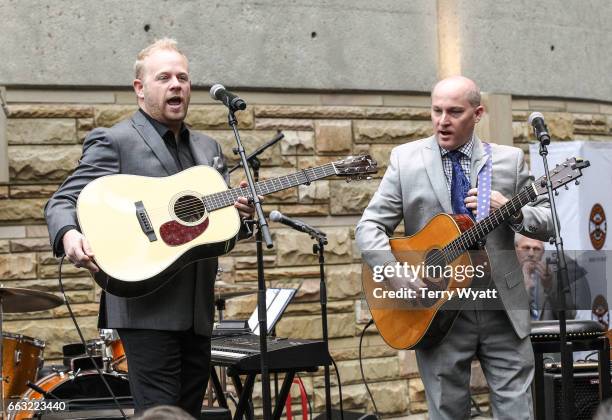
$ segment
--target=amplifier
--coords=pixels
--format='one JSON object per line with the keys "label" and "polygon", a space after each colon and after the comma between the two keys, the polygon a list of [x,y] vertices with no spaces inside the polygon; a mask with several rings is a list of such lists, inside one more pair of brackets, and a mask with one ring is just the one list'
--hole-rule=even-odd
{"label": "amplifier", "polygon": [[[574,372],[573,376],[574,398],[575,404],[574,419],[579,420],[583,419],[588,420],[592,419],[599,405],[599,378],[597,370],[591,371]],[[559,419],[562,408],[562,378],[561,373],[556,373],[544,372],[544,379],[545,409],[545,420]]]}

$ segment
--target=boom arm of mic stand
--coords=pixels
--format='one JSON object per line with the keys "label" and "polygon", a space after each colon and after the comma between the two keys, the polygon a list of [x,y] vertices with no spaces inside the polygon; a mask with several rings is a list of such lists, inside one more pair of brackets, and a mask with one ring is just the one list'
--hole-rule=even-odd
{"label": "boom arm of mic stand", "polygon": [[[247,157],[247,161],[252,162],[256,159],[256,157],[268,148],[272,146],[285,137],[282,132],[278,132],[269,142],[261,146],[253,152]],[[243,165],[241,161],[229,169],[229,173],[231,173]]]}

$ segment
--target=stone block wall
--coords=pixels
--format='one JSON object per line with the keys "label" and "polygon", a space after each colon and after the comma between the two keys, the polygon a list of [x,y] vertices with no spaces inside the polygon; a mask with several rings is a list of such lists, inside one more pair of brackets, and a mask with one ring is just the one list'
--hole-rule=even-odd
{"label": "stone block wall", "polygon": [[[273,137],[279,129],[286,138],[262,155],[262,178],[275,177],[364,152],[370,153],[379,163],[380,170],[373,180],[348,183],[335,177],[270,195],[265,200],[265,211],[278,210],[290,216],[300,217],[330,234],[326,257],[330,346],[341,373],[344,409],[373,410],[360,376],[358,356],[359,335],[369,317],[361,301],[360,256],[354,240],[354,227],[383,175],[391,149],[396,145],[431,135],[428,95],[349,95],[287,93],[269,94],[252,92],[242,95],[251,106],[238,114],[244,145],[250,152]],[[59,293],[57,260],[52,256],[43,216],[44,203],[77,164],[83,139],[93,127],[112,125],[137,110],[128,91],[105,91],[96,93],[103,99],[96,103],[84,93],[53,91],[51,97],[45,93],[9,92],[6,127],[10,181],[0,187],[0,280],[4,286],[29,288]],[[310,239],[303,234],[272,222],[275,249],[265,253],[266,277],[270,286],[301,286],[296,297],[277,326],[277,334],[284,337],[317,338],[321,336],[319,296],[319,270]],[[372,327],[364,338],[363,367],[379,409],[384,416],[421,416],[426,410],[423,386],[418,374],[414,352],[389,349]],[[513,97],[512,125],[515,145],[528,151],[528,142],[534,140],[526,117],[533,111],[543,111],[553,137],[560,140],[581,139],[612,141],[612,104]],[[61,356],[61,345],[79,340],[65,306],[48,311],[5,315],[4,330],[47,340],[45,356],[49,363],[58,363]],[[95,339],[98,290],[86,271],[66,265],[63,269],[64,284],[86,338]],[[233,134],[227,127],[225,108],[209,102],[203,93],[195,91],[187,120],[193,128],[212,136],[220,142],[231,166],[237,161],[230,151],[234,145]],[[255,244],[246,240],[220,259],[222,281],[254,287],[256,280]],[[323,372],[302,376],[315,411],[324,409]],[[255,294],[228,300],[226,318],[247,318],[255,307]],[[472,386],[479,402],[487,405],[486,386],[476,362]],[[243,177],[237,170],[231,177],[233,186]],[[338,406],[338,389],[334,386],[332,393],[334,406]]]}

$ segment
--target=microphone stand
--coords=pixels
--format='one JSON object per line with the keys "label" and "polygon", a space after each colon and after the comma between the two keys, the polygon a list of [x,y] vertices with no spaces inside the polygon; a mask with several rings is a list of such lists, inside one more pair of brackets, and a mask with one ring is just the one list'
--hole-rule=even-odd
{"label": "microphone stand", "polygon": [[[309,232],[312,238],[317,240],[318,244],[313,244],[313,253],[318,255],[318,260],[320,268],[320,300],[322,320],[322,334],[326,349],[329,354],[329,342],[327,316],[327,297],[325,277],[324,266],[325,262],[324,251],[324,247],[328,242],[325,233],[317,230],[314,230]],[[331,395],[330,370],[329,364],[324,364],[325,399],[326,419],[328,420],[332,420]]]}
{"label": "microphone stand", "polygon": [[560,232],[560,223],[558,218],[552,185],[550,178],[547,158],[548,152],[547,147],[548,141],[540,141],[539,155],[542,156],[547,190],[551,208],[555,237],[550,239],[550,243],[554,243],[556,248],[557,272],[557,300],[558,316],[560,332],[560,342],[562,385],[562,418],[569,420],[574,419],[574,394],[572,378],[573,378],[573,358],[572,343],[567,341],[566,326],[566,301],[565,296],[569,291],[569,286],[567,265],[565,257],[562,238]]}
{"label": "microphone stand", "polygon": [[[258,318],[260,342],[260,361],[262,394],[263,416],[264,420],[271,420],[271,403],[269,369],[269,358],[267,350],[267,327],[266,288],[264,276],[264,270],[262,240],[265,242],[268,249],[272,248],[273,244],[268,224],[265,218],[259,197],[255,187],[255,182],[249,169],[249,165],[245,151],[241,141],[237,126],[237,121],[235,117],[233,108],[229,108],[228,115],[228,123],[232,128],[236,139],[237,147],[234,152],[239,154],[241,163],[245,173],[252,201],[255,207],[256,213],[256,220],[253,222],[257,227],[255,234],[257,247],[258,283]],[[259,164],[254,165],[254,171],[258,174]]]}

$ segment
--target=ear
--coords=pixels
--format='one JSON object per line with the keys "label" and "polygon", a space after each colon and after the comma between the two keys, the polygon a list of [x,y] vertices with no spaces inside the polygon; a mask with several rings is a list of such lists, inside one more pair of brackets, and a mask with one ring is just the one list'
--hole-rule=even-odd
{"label": "ear", "polygon": [[481,105],[479,105],[479,106],[475,108],[475,123],[478,123],[482,117],[484,113],[485,110],[483,106]]}
{"label": "ear", "polygon": [[134,79],[133,82],[133,87],[137,97],[140,99],[144,99],[144,87],[143,82],[139,79]]}

